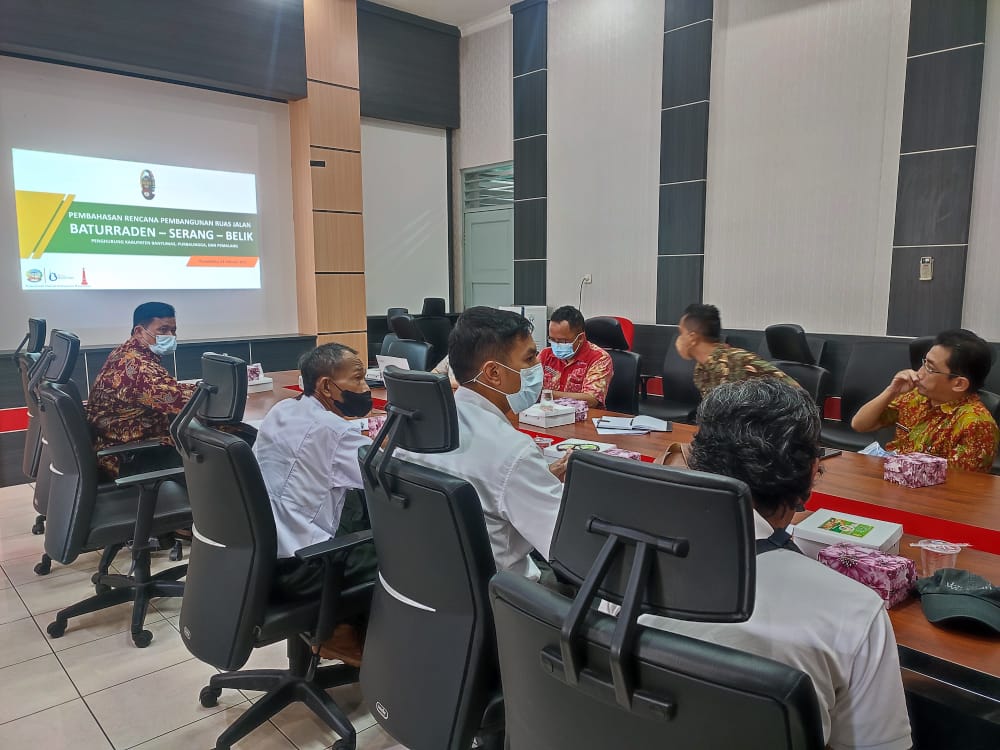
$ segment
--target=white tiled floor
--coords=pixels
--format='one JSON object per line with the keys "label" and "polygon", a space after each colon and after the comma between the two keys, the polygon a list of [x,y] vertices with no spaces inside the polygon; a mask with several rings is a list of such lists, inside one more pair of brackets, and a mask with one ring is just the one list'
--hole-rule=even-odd
{"label": "white tiled floor", "polygon": [[[41,555],[43,537],[29,534],[34,518],[29,485],[0,488],[0,748],[43,746],[48,750],[75,750],[211,748],[216,737],[251,704],[258,694],[225,691],[216,708],[204,709],[197,695],[215,669],[194,659],[184,646],[177,629],[181,602],[177,599],[156,600],[145,623],[155,638],[147,649],[135,649],[128,635],[132,605],[126,604],[70,620],[65,636],[52,640],[44,630],[59,609],[92,594],[90,575],[97,567],[97,553],[82,556],[68,567],[53,563],[49,576],[37,577],[32,570]],[[326,750],[339,738],[300,704],[290,706],[235,746],[244,750]],[[330,691],[358,731],[357,750],[404,750],[373,721],[356,684]],[[285,667],[283,643],[255,652],[246,668]]]}

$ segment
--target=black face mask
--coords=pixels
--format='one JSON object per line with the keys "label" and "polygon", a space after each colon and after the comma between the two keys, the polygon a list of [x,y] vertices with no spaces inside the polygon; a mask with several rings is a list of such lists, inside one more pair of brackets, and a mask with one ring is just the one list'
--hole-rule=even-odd
{"label": "black face mask", "polygon": [[348,390],[340,389],[342,401],[334,400],[333,403],[345,416],[358,418],[368,415],[372,409],[372,396],[370,391],[360,392],[361,393]]}

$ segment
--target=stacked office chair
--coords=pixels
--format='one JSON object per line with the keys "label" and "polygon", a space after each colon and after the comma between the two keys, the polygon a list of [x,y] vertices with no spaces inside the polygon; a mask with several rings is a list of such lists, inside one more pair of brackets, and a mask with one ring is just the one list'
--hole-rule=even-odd
{"label": "stacked office chair", "polygon": [[[638,463],[596,454],[575,454],[569,463],[561,511],[552,546],[552,565],[559,575],[582,586],[574,600],[507,571],[497,575],[490,586],[505,697],[508,749],[513,750],[560,747],[591,750],[613,747],[739,748],[820,750],[824,744],[818,701],[809,675],[773,660],[693,638],[637,624],[642,612],[700,622],[742,622],[752,615],[755,591],[755,552],[751,504],[747,485],[729,478]],[[596,611],[598,598],[622,606],[617,618]]]}
{"label": "stacked office chair", "polygon": [[623,412],[630,414],[638,414],[641,367],[641,359],[638,354],[631,352],[620,321],[614,317],[594,317],[585,321],[585,333],[589,342],[608,351],[613,363],[613,374],[607,393],[605,406],[608,410]]}
{"label": "stacked office chair", "polygon": [[[37,393],[32,385],[33,376],[40,375],[46,330],[46,321],[42,319],[28,318],[28,331],[15,351],[13,357],[19,371],[23,395],[28,413],[28,425],[25,435],[25,442],[22,463],[22,473],[30,479],[37,480],[43,444],[38,409]],[[45,512],[39,511],[31,530],[33,534],[38,535],[44,533]]]}
{"label": "stacked office chair", "polygon": [[421,316],[439,317],[443,317],[447,314],[445,298],[436,298],[428,297],[423,300],[421,312]]}
{"label": "stacked office chair", "polygon": [[[55,639],[65,634],[68,619],[133,600],[131,635],[136,646],[145,647],[153,640],[150,631],[142,629],[150,598],[183,595],[183,584],[177,580],[186,573],[183,565],[150,575],[150,553],[158,536],[190,524],[191,514],[183,486],[172,480],[183,472],[178,468],[157,471],[120,478],[113,484],[99,484],[97,462],[82,402],[74,385],[68,382],[68,365],[79,351],[80,340],[70,332],[54,331],[50,342],[51,360],[38,387],[42,425],[50,456],[51,483],[48,500],[45,551],[50,558],[67,565],[84,552],[104,550],[98,572],[94,577],[96,595],[61,610],[46,631]],[[117,552],[130,543],[133,547],[130,575],[108,574],[108,569]],[[158,445],[158,440],[120,446],[101,452],[106,455],[138,451]]]}
{"label": "stacked office chair", "polygon": [[858,342],[853,345],[844,374],[841,392],[841,417],[839,421],[824,420],[821,431],[821,443],[825,446],[845,450],[858,451],[877,439],[883,445],[894,437],[894,428],[888,428],[870,433],[858,433],[850,427],[851,420],[862,406],[883,391],[897,372],[906,368],[909,358],[908,343],[884,341],[880,342]]}
{"label": "stacked office chair", "polygon": [[432,361],[434,353],[432,345],[426,341],[413,316],[408,314],[400,314],[391,318],[390,325],[398,340],[390,343],[385,353],[389,356],[405,358],[412,370],[429,371],[437,362]]}
{"label": "stacked office chair", "polygon": [[394,457],[395,449],[427,454],[451,452],[459,446],[458,422],[453,393],[446,376],[387,368],[384,375],[388,394],[388,419],[371,447],[361,450],[362,472],[379,563],[379,579],[373,598],[361,676],[362,690],[376,720],[395,739],[411,750],[468,750],[477,736],[480,748],[502,748],[504,724],[493,622],[488,600],[488,581],[496,571],[479,498],[474,488],[462,479]]}
{"label": "stacked office chair", "polygon": [[801,325],[788,323],[771,325],[766,327],[764,334],[763,358],[788,362],[795,362],[808,365],[817,365],[821,359],[826,343],[823,339],[811,338],[807,336]]}
{"label": "stacked office chair", "polygon": [[207,353],[202,357],[202,379],[194,396],[171,426],[171,434],[183,461],[194,520],[187,585],[180,616],[180,630],[185,645],[195,657],[221,670],[240,670],[255,648],[287,640],[289,669],[229,671],[214,675],[199,695],[203,707],[215,706],[223,689],[263,691],[264,695],[217,738],[216,750],[225,750],[293,702],[301,701],[342,737],[334,746],[338,750],[354,750],[357,736],[349,720],[325,689],[358,681],[358,669],[344,665],[319,666],[318,648],[341,620],[368,612],[372,587],[370,582],[341,591],[346,557],[352,549],[371,540],[371,531],[358,532],[300,549],[295,556],[302,561],[323,560],[326,576],[320,598],[289,601],[274,589],[277,547],[274,519],[267,490],[250,446],[243,438],[217,428],[240,423],[246,400],[247,384],[246,363],[231,356]]}
{"label": "stacked office chair", "polygon": [[831,385],[831,376],[828,370],[817,365],[791,361],[774,360],[773,364],[798,383],[803,389],[807,391],[822,411],[825,400],[830,395]]}
{"label": "stacked office chair", "polygon": [[382,355],[388,355],[388,349],[391,344],[400,339],[393,330],[391,322],[392,318],[398,315],[408,314],[408,309],[400,307],[390,307],[387,311],[386,321],[388,332],[383,338],[381,344],[379,353]]}
{"label": "stacked office chair", "polygon": [[693,423],[702,396],[693,383],[694,361],[682,359],[675,349],[676,334],[668,345],[662,368],[662,380],[663,398],[656,400],[647,400],[647,393],[648,378],[643,378],[642,387],[643,402],[639,408],[642,413],[673,421]]}
{"label": "stacked office chair", "polygon": [[416,325],[426,342],[432,346],[431,361],[433,366],[442,360],[448,354],[448,339],[453,326],[451,321],[446,315],[445,299],[441,298],[425,298],[422,309],[421,316],[415,319]]}

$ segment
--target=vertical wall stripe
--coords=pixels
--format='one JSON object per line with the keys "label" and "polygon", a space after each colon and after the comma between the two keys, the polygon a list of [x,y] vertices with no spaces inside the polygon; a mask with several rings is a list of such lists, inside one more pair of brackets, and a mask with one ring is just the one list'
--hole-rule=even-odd
{"label": "vertical wall stripe", "polygon": [[513,140],[514,166],[514,276],[513,303],[517,305],[546,305],[546,245],[547,155],[547,70],[548,0],[525,0],[512,5],[510,9],[513,16]]}
{"label": "vertical wall stripe", "polygon": [[[913,0],[911,10],[887,326],[887,335],[919,336],[961,326],[983,71],[987,0],[966,0],[962,2],[935,2],[931,0]],[[921,281],[921,268],[931,258],[934,278]]]}
{"label": "vertical wall stripe", "polygon": [[656,323],[676,325],[685,306],[702,300],[704,264],[705,207],[713,15],[713,0],[665,0],[663,48],[659,198],[659,224],[657,258]]}

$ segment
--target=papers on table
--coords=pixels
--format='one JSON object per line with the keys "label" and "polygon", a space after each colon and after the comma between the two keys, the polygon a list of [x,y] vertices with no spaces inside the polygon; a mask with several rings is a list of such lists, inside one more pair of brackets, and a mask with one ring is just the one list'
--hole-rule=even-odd
{"label": "papers on table", "polygon": [[373,381],[380,384],[384,382],[383,372],[384,368],[388,366],[393,365],[405,370],[410,370],[408,361],[404,358],[398,357],[393,357],[381,355],[377,355],[376,360],[379,366],[366,369],[365,377],[366,381]]}
{"label": "papers on table", "polygon": [[672,423],[646,415],[641,415],[632,418],[626,417],[606,417],[594,418],[593,422],[598,433],[602,435],[615,434],[644,435],[652,431],[663,432],[668,432],[672,430]]}

